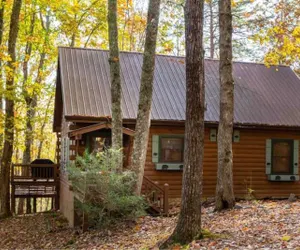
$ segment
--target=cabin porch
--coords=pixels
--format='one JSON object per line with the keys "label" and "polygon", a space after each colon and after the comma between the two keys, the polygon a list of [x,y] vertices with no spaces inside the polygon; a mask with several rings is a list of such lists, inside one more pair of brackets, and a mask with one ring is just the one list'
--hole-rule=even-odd
{"label": "cabin porch", "polygon": [[36,212],[37,202],[37,198],[52,198],[54,208],[57,210],[59,209],[59,164],[52,164],[34,163],[32,164],[12,164],[11,171],[11,209],[12,213],[16,213],[16,198],[26,198],[33,199],[33,212]]}
{"label": "cabin porch", "polygon": [[[75,211],[74,202],[76,200],[80,202],[83,202],[80,194],[73,192],[73,189],[67,174],[64,170],[68,161],[72,161],[75,160],[77,155],[82,156],[85,151],[92,153],[97,153],[102,152],[111,146],[111,124],[108,122],[102,122],[96,124],[84,126],[74,129],[65,134],[63,133],[58,136],[59,142],[57,146],[58,147],[57,152],[61,152],[60,160],[62,169],[61,168],[60,185],[60,209],[65,216],[67,217],[71,227],[78,225],[78,221],[81,224],[83,229],[86,228],[86,216],[82,214],[82,218],[78,218]],[[144,175],[142,192],[149,206],[149,212],[153,214],[168,214],[169,206],[169,185],[165,183],[154,182],[145,176]],[[124,157],[123,161],[125,170],[130,164],[130,157],[133,145],[133,139],[134,131],[128,128],[123,127],[123,153]],[[76,124],[76,126],[80,126],[80,124]]]}

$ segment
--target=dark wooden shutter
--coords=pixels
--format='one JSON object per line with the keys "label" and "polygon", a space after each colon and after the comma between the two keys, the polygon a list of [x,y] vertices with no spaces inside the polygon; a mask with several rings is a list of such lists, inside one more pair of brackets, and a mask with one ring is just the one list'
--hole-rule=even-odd
{"label": "dark wooden shutter", "polygon": [[233,142],[239,142],[240,140],[240,131],[238,130],[234,130],[233,133]]}
{"label": "dark wooden shutter", "polygon": [[272,159],[272,141],[271,139],[267,139],[266,142],[266,174],[270,175],[271,174],[271,170],[272,166],[271,167]]}
{"label": "dark wooden shutter", "polygon": [[210,141],[214,142],[217,141],[217,129],[213,128],[211,128],[210,131]]}
{"label": "dark wooden shutter", "polygon": [[152,162],[156,163],[159,162],[159,136],[157,135],[153,135],[152,138]]}
{"label": "dark wooden shutter", "polygon": [[299,171],[299,161],[298,163],[299,159],[299,140],[294,140],[294,145],[293,160],[293,173],[294,175],[298,175]]}

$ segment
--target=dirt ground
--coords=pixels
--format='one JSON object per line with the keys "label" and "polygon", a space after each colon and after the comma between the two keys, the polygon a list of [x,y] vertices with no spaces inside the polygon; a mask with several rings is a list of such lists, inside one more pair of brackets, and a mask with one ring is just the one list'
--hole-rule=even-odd
{"label": "dirt ground", "polygon": [[[175,226],[177,218],[178,208],[174,207],[171,212],[171,217],[156,217],[146,216],[134,222],[131,221],[123,222],[109,229],[93,230],[83,233],[78,230],[68,228],[68,224],[61,214],[53,212],[35,214],[35,215],[18,216],[0,221],[0,249],[157,249],[156,244],[165,239],[170,235]],[[201,240],[192,242],[188,245],[184,246],[173,246],[172,249],[221,249],[225,250],[234,249],[262,249],[266,250],[275,249],[296,249],[300,250],[300,201],[293,202],[285,201],[244,201],[238,203],[235,209],[225,211],[221,213],[213,213],[213,206],[203,207],[203,221],[202,226],[206,232],[206,237]]]}

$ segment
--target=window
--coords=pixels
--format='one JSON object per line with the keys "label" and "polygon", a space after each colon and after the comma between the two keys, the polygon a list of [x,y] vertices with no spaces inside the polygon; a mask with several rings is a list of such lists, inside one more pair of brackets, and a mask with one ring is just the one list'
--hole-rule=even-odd
{"label": "window", "polygon": [[293,174],[293,141],[291,140],[272,140],[272,174]]}
{"label": "window", "polygon": [[183,138],[181,137],[176,138],[168,137],[161,137],[160,140],[160,162],[164,162],[181,163],[183,162],[183,144],[184,146]]}
{"label": "window", "polygon": [[266,139],[266,173],[268,176],[268,180],[273,181],[298,181],[299,179],[298,171],[299,151],[299,141],[290,139]]}
{"label": "window", "polygon": [[111,139],[107,137],[101,137],[93,136],[95,137],[91,137],[91,152],[95,153],[102,152],[105,148],[109,148],[111,145]]}
{"label": "window", "polygon": [[92,140],[92,152],[102,152],[103,150],[105,139],[106,138],[98,137],[93,137]]}
{"label": "window", "polygon": [[184,135],[152,135],[152,161],[155,165],[157,170],[183,170],[184,139]]}

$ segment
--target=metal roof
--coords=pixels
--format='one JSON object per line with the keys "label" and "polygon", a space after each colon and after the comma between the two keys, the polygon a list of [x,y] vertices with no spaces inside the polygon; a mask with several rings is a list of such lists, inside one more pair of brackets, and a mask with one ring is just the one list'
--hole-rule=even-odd
{"label": "metal roof", "polygon": [[[235,124],[269,125],[276,126],[300,126],[300,80],[288,66],[273,66],[269,68],[262,64],[239,62],[233,62],[233,71],[235,86],[234,120]],[[100,117],[111,116],[111,99],[109,74],[108,51],[92,49],[70,48],[60,47],[59,52],[59,70],[58,83],[62,91],[63,112],[66,117]],[[184,57],[157,55],[156,59],[151,117],[152,120],[184,121],[185,117],[186,94],[185,79],[185,61]],[[124,119],[136,119],[143,54],[133,52],[120,52],[122,91],[122,110]],[[218,122],[219,116],[219,60],[205,59],[206,98],[207,108],[205,115],[205,122]],[[55,102],[60,102],[59,97]]]}

